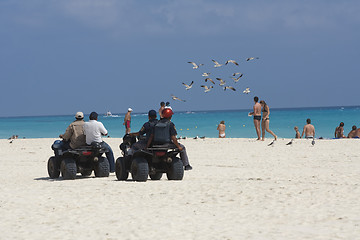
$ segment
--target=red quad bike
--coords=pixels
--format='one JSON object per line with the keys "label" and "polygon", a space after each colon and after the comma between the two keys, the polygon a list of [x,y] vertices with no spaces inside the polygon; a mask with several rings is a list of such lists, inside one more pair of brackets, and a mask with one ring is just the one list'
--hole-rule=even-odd
{"label": "red quad bike", "polygon": [[119,157],[116,161],[116,176],[118,180],[128,180],[128,174],[131,173],[133,181],[147,181],[148,177],[153,180],[161,180],[163,173],[166,173],[168,180],[183,180],[184,171],[183,164],[179,157],[177,157],[180,151],[173,143],[168,143],[160,145],[153,145],[152,147],[136,151],[133,155],[129,155],[128,152],[132,145],[136,140],[128,135],[124,135],[123,142],[120,146],[124,157]]}
{"label": "red quad bike", "polygon": [[108,159],[102,156],[106,151],[106,149],[102,148],[100,144],[93,142],[90,146],[86,146],[74,149],[61,150],[61,141],[57,140],[52,146],[53,151],[54,149],[55,156],[50,157],[47,165],[49,177],[53,179],[59,177],[61,172],[62,178],[66,180],[76,178],[77,173],[81,173],[82,176],[90,176],[94,169],[95,177],[108,177],[110,169]]}

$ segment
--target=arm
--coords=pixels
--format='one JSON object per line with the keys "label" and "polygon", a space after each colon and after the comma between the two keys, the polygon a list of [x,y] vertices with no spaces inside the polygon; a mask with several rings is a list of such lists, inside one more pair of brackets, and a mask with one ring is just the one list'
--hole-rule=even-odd
{"label": "arm", "polygon": [[99,122],[100,124],[100,131],[103,136],[106,136],[108,133],[104,126],[101,122]]}
{"label": "arm", "polygon": [[69,140],[71,138],[73,131],[72,133],[73,128],[72,130],[71,125],[69,125],[66,130],[64,134],[59,135],[59,137],[65,140]]}
{"label": "arm", "polygon": [[178,142],[175,135],[173,135],[172,134],[171,139],[176,146],[181,152],[183,149]]}
{"label": "arm", "polygon": [[300,137],[301,138],[302,138],[305,132],[305,128],[304,126],[303,131]]}
{"label": "arm", "polygon": [[151,134],[147,143],[146,149],[147,148],[151,145],[151,144],[154,137],[154,134]]}

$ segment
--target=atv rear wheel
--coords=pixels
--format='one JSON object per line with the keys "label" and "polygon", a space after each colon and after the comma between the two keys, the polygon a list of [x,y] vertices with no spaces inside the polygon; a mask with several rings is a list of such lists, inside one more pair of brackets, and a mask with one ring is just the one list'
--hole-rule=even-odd
{"label": "atv rear wheel", "polygon": [[64,180],[72,180],[76,178],[77,170],[77,168],[75,160],[70,158],[68,158],[62,160],[60,170],[61,168],[61,174]]}
{"label": "atv rear wheel", "polygon": [[179,158],[175,157],[171,163],[169,170],[167,172],[167,176],[168,180],[182,180],[183,178],[184,173],[184,169],[182,161]]}
{"label": "atv rear wheel", "polygon": [[162,177],[163,173],[161,172],[157,172],[154,174],[149,174],[150,178],[153,180],[160,180]]}
{"label": "atv rear wheel", "polygon": [[99,157],[99,159],[95,166],[94,172],[96,177],[107,177],[109,176],[110,168],[108,159],[104,157]]}
{"label": "atv rear wheel", "polygon": [[80,172],[83,177],[86,177],[91,175],[92,174],[92,170],[90,169],[82,169],[84,170],[80,170],[82,171]]}
{"label": "atv rear wheel", "polygon": [[131,171],[132,179],[135,181],[147,181],[148,176],[149,172],[149,168],[148,163],[145,159],[141,158],[135,158],[132,162],[131,167]]}
{"label": "atv rear wheel", "polygon": [[124,157],[120,157],[116,160],[115,169],[117,179],[121,181],[129,179],[128,178],[128,173],[126,169],[125,160],[125,158]]}
{"label": "atv rear wheel", "polygon": [[49,177],[53,179],[56,178],[58,178],[60,175],[60,165],[58,160],[57,160],[54,156],[49,158],[47,166],[48,170]]}

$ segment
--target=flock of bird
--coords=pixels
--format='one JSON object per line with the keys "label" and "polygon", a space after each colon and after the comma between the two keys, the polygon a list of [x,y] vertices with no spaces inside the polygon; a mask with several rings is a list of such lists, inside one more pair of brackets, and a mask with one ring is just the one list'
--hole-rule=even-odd
{"label": "flock of bird", "polygon": [[[200,85],[204,90],[205,94],[206,93],[212,90],[216,84],[216,82],[210,77],[211,73],[209,72],[204,72],[201,77],[205,77],[204,81],[207,83],[211,83],[213,85]],[[235,91],[237,90],[233,86],[227,85],[226,81],[222,78],[216,77],[216,81],[218,81],[218,85],[222,87],[224,90],[230,90]],[[239,63],[234,60],[229,59],[231,60],[227,60],[224,64],[222,64],[215,60],[211,60],[214,64],[214,68],[218,68],[228,64],[231,63],[239,67]],[[236,72],[232,74],[230,78],[232,78],[234,82],[235,83],[236,83],[244,76],[242,72]],[[202,66],[204,66],[204,64],[198,64],[194,62],[189,61],[188,63],[192,64],[192,68],[194,69],[198,69]],[[193,80],[190,84],[182,83],[184,86],[186,90],[190,90],[193,86],[194,82]],[[173,95],[171,95],[172,99],[175,100],[185,102],[185,100],[183,100]],[[259,57],[251,57],[246,59],[246,61],[250,61],[252,60],[259,59]],[[250,88],[246,88],[243,92],[245,94],[249,94],[250,92]]]}

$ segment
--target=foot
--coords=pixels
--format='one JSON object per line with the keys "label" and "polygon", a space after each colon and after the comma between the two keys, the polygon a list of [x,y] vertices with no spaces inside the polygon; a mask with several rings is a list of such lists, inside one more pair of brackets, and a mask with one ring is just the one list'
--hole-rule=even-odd
{"label": "foot", "polygon": [[274,140],[276,141],[277,140],[277,136],[275,134]]}
{"label": "foot", "polygon": [[184,170],[187,171],[188,170],[192,170],[192,166],[188,165],[186,166],[185,166]]}

